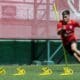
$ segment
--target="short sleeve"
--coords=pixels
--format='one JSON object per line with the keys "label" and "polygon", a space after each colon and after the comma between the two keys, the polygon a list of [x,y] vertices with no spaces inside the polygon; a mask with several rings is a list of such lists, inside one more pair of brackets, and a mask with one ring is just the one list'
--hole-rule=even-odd
{"label": "short sleeve", "polygon": [[62,23],[60,21],[57,25],[57,30],[61,30],[62,28]]}
{"label": "short sleeve", "polygon": [[78,22],[74,21],[72,21],[72,23],[74,26],[75,27],[80,27],[80,24]]}

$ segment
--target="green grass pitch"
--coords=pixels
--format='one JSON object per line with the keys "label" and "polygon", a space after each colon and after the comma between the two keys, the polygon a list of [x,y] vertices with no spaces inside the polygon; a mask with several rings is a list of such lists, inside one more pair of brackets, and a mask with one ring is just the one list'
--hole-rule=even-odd
{"label": "green grass pitch", "polygon": [[6,74],[5,75],[1,74],[3,75],[0,75],[0,80],[80,80],[80,64],[69,64],[69,67],[73,69],[74,71],[73,75],[63,76],[59,75],[62,73],[63,73],[63,68],[65,65],[64,64],[60,65],[54,65],[56,64],[52,65],[46,66],[51,69],[52,69],[53,73],[50,75],[46,76],[42,76],[38,75],[43,71],[41,69],[47,65],[42,66],[30,65],[21,65],[22,68],[24,68],[26,72],[26,74],[21,76],[13,76],[12,74],[16,73],[16,67],[17,69],[20,65],[0,65],[0,67],[2,67],[6,70]]}

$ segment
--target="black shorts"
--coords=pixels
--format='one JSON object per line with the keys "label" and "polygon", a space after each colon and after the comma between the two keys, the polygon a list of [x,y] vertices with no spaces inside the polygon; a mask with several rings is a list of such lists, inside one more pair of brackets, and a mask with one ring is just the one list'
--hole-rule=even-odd
{"label": "black shorts", "polygon": [[66,45],[64,45],[64,47],[66,51],[67,52],[72,55],[73,55],[74,52],[71,48],[71,44],[73,43],[77,43],[76,40],[73,40]]}

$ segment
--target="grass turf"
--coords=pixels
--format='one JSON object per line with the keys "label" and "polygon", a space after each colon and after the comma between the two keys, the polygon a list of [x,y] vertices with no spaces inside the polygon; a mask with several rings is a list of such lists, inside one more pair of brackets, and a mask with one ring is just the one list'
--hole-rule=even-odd
{"label": "grass turf", "polygon": [[26,70],[26,74],[22,76],[13,76],[12,74],[16,73],[16,68],[20,66],[21,65],[0,65],[0,67],[2,67],[6,70],[6,74],[4,75],[0,75],[0,80],[80,80],[80,64],[69,64],[71,65],[67,65],[74,70],[74,74],[70,76],[62,76],[59,74],[63,73],[63,67],[66,65],[52,65],[46,66],[51,69],[52,69],[53,73],[53,74],[46,76],[41,76],[39,75],[42,71],[40,70],[47,65],[42,66],[28,65],[22,65],[21,67],[25,69]]}

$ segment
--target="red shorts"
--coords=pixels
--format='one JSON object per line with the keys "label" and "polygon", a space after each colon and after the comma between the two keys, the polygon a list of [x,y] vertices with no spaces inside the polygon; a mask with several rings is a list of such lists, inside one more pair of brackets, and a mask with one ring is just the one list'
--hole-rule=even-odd
{"label": "red shorts", "polygon": [[71,48],[71,44],[73,43],[77,43],[76,40],[73,40],[66,45],[64,45],[65,50],[70,54],[73,55],[74,52]]}

